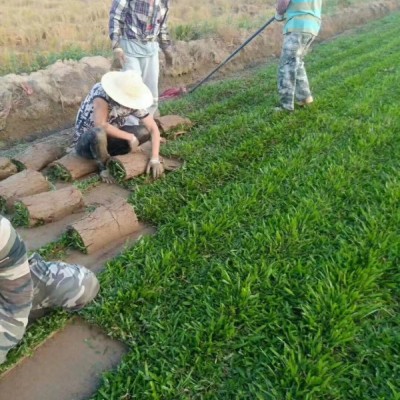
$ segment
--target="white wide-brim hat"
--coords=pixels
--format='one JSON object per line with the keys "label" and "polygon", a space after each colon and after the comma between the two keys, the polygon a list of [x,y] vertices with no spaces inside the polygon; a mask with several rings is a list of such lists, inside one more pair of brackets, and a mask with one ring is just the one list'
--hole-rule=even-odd
{"label": "white wide-brim hat", "polygon": [[104,74],[101,80],[101,83],[104,90],[114,101],[125,107],[133,109],[148,109],[153,103],[153,97],[151,91],[144,83],[140,75],[136,71],[129,70],[125,71],[112,71]]}

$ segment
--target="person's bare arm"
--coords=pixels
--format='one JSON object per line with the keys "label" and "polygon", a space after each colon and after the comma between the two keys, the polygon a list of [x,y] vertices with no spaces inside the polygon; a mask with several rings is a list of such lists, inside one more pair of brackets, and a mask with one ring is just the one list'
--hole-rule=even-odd
{"label": "person's bare arm", "polygon": [[151,135],[152,149],[152,158],[157,159],[155,158],[159,158],[160,140],[160,132],[158,127],[154,119],[151,115],[149,115],[141,120],[144,126],[147,128]]}
{"label": "person's bare arm", "polygon": [[107,102],[101,98],[95,98],[93,103],[94,107],[94,123],[96,127],[99,127],[104,129],[107,135],[113,137],[129,141],[133,140],[132,139],[132,134],[125,132],[114,126],[108,123],[108,117],[109,115]]}
{"label": "person's bare arm", "polygon": [[152,149],[152,154],[151,158],[148,163],[146,170],[147,174],[152,173],[153,178],[156,179],[160,178],[163,175],[164,169],[162,165],[162,161],[159,157],[160,139],[160,133],[157,125],[154,119],[151,115],[149,115],[141,120],[143,124],[149,131],[151,135]]}

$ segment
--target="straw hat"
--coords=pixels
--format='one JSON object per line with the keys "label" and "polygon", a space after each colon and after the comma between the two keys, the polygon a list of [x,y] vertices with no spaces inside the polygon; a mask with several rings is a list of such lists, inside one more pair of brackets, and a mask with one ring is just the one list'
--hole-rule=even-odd
{"label": "straw hat", "polygon": [[153,97],[149,88],[144,84],[140,75],[136,71],[128,70],[126,71],[112,71],[105,74],[101,79],[101,83],[106,93],[116,102],[125,107],[133,109],[145,109],[149,107],[153,104]]}

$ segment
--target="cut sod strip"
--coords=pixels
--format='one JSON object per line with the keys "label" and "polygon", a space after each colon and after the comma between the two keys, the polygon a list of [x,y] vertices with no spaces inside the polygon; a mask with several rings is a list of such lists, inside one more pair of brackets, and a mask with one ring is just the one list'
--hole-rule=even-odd
{"label": "cut sod strip", "polygon": [[52,143],[39,143],[31,146],[22,153],[23,154],[18,155],[12,159],[13,163],[17,166],[19,171],[26,169],[29,169],[38,171],[42,169],[52,162],[60,158],[64,154],[64,150],[63,146]]}
{"label": "cut sod strip", "polygon": [[92,253],[108,244],[131,234],[138,230],[140,225],[132,206],[123,199],[118,199],[110,205],[99,207],[94,211],[73,224],[68,228],[68,232],[70,239],[70,245],[79,249],[88,254]]}
{"label": "cut sod strip", "polygon": [[15,211],[13,221],[16,226],[28,226],[30,227],[44,224],[56,221],[61,219],[65,216],[70,214],[80,209],[84,206],[84,202],[82,194],[78,189],[72,186],[70,186],[65,188],[57,190],[25,197],[18,200],[15,205]]}
{"label": "cut sod strip", "polygon": [[169,136],[179,136],[185,132],[193,126],[193,123],[187,118],[181,117],[177,115],[168,115],[156,118],[156,122],[162,134]]}
{"label": "cut sod strip", "polygon": [[141,175],[145,173],[147,164],[150,158],[144,153],[136,152],[138,153],[129,153],[125,155],[117,156],[111,158],[108,164],[108,167],[112,176],[119,181],[127,180]]}
{"label": "cut sod strip", "polygon": [[94,160],[85,159],[79,156],[74,153],[69,153],[69,154],[56,161],[50,164],[49,175],[51,178],[58,179],[64,181],[69,181],[77,179],[87,175],[97,170],[97,166]]}
{"label": "cut sod strip", "polygon": [[0,180],[3,180],[17,173],[18,171],[16,165],[11,162],[11,160],[5,157],[0,157]]}
{"label": "cut sod strip", "polygon": [[120,362],[122,357],[127,351],[126,346],[121,343],[110,338],[96,326],[89,325],[81,319],[77,319],[70,322],[66,327],[44,342],[34,353],[32,357],[28,357],[6,374],[0,378],[0,399],[17,400],[69,400],[73,399],[80,400],[91,398],[101,382],[102,373],[115,368]]}
{"label": "cut sod strip", "polygon": [[24,170],[0,182],[0,212],[11,211],[16,200],[20,198],[35,194],[49,191],[50,185],[46,178],[40,172],[29,170]]}

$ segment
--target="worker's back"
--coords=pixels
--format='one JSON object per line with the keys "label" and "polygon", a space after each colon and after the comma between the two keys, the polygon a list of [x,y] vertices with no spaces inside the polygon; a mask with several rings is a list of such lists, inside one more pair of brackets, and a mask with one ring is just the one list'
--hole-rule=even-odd
{"label": "worker's back", "polygon": [[284,29],[284,33],[293,32],[297,32],[310,33],[317,36],[319,32],[321,23],[321,16],[322,0],[291,0],[285,14],[286,22]]}

